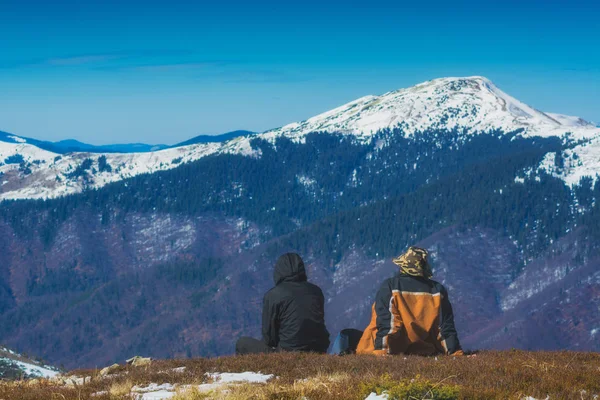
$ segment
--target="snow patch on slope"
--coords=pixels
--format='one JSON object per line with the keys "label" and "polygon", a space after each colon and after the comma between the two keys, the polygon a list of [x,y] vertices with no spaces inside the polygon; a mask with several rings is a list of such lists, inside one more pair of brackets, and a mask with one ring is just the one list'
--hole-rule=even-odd
{"label": "snow patch on slope", "polygon": [[554,153],[548,153],[541,162],[539,168],[556,177],[560,178],[567,184],[571,186],[579,184],[583,177],[591,177],[593,181],[597,180],[600,173],[600,133],[597,136],[574,147],[566,150],[562,152],[563,166],[557,166],[555,160],[558,154]]}
{"label": "snow patch on slope", "polygon": [[49,367],[41,366],[16,360],[12,360],[7,358],[0,358],[0,361],[5,361],[17,366],[23,371],[26,376],[33,377],[50,378],[55,376],[59,374],[59,372]]}
{"label": "snow patch on slope", "polygon": [[503,296],[500,300],[500,306],[503,312],[514,308],[521,303],[526,300],[541,292],[549,286],[564,279],[570,271],[567,265],[559,267],[551,265],[546,265],[538,269],[532,270],[531,268],[527,269],[515,280],[511,283],[505,291]]}
{"label": "snow patch on slope", "polygon": [[580,127],[593,128],[597,127],[593,123],[586,121],[579,117],[553,113],[546,113],[546,114],[560,123],[565,126]]}
{"label": "snow patch on slope", "polygon": [[[32,378],[50,378],[58,375],[59,371],[55,368],[32,361],[21,355],[9,349],[0,346],[0,365],[10,366],[11,368],[20,370],[25,377]],[[1,374],[0,378],[2,378]]]}

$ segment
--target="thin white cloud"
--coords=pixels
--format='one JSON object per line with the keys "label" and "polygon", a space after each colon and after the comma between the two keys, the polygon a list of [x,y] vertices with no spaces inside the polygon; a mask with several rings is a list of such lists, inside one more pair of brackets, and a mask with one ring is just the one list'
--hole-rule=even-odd
{"label": "thin white cloud", "polygon": [[118,59],[125,57],[123,55],[113,54],[100,54],[98,55],[84,55],[69,57],[54,58],[48,59],[43,61],[42,64],[45,64],[55,66],[73,66],[80,65],[101,63]]}

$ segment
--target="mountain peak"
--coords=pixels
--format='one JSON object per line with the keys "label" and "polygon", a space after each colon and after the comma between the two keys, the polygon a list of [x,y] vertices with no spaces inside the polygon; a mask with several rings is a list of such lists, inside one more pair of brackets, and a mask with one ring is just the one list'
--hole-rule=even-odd
{"label": "mountain peak", "polygon": [[[560,136],[569,131],[593,128],[593,125],[577,117],[550,115],[536,109],[518,100],[499,89],[491,80],[482,76],[440,78],[424,82],[409,88],[400,89],[377,96],[366,96],[301,122],[293,123],[266,133],[276,136],[300,137],[310,132],[321,131],[346,133],[355,135],[360,139],[368,140],[377,131],[388,128],[401,128],[409,135],[429,129],[443,128],[447,129],[460,128],[475,132],[485,132],[498,129],[506,132],[524,130],[526,135],[537,136]],[[586,137],[588,132],[582,132]]]}
{"label": "mountain peak", "polygon": [[[421,83],[412,87],[415,88],[423,85],[436,84],[446,84],[454,82],[471,82],[485,84],[493,84],[491,80],[483,76],[470,76],[466,77],[447,77],[437,78],[427,81]],[[398,90],[404,90],[403,88]]]}

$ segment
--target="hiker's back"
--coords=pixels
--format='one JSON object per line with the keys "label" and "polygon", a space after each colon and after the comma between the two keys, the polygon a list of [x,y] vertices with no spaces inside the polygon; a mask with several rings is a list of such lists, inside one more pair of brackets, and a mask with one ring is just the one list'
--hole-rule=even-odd
{"label": "hiker's back", "polygon": [[262,341],[246,337],[240,338],[236,345],[236,354],[263,353],[281,350],[288,351],[303,351],[326,352],[329,345],[329,334],[325,326],[324,317],[324,297],[321,289],[317,286],[308,282],[304,263],[299,255],[295,253],[286,253],[278,258],[273,274],[274,287],[266,293],[263,299],[262,326]]}
{"label": "hiker's back", "polygon": [[390,280],[394,305],[393,310],[394,316],[404,322],[404,333],[400,331],[389,339],[390,353],[405,353],[430,355],[444,350],[438,347],[438,342],[441,302],[441,285],[432,280],[399,274]]}
{"label": "hiker's back", "polygon": [[358,345],[356,352],[360,354],[373,354],[382,355],[403,353],[408,354],[431,355],[438,353],[457,355],[463,355],[460,345],[454,323],[453,311],[445,288],[439,283],[431,280],[433,275],[428,260],[428,253],[424,248],[410,247],[405,253],[391,261],[401,269],[396,276],[383,282],[377,294],[373,305],[371,322],[364,332]]}
{"label": "hiker's back", "polygon": [[313,283],[305,282],[282,282],[270,291],[269,295],[279,300],[279,347],[286,350],[326,352],[329,342],[329,335],[325,327],[324,316],[324,298],[321,289]]}
{"label": "hiker's back", "polygon": [[372,308],[372,317],[371,322],[365,331],[357,349],[358,353],[367,354],[381,352],[388,354],[407,354],[430,355],[445,352],[440,333],[440,321],[442,317],[442,301],[445,290],[442,285],[429,279],[399,274],[394,277],[384,281],[378,293],[376,301]]}

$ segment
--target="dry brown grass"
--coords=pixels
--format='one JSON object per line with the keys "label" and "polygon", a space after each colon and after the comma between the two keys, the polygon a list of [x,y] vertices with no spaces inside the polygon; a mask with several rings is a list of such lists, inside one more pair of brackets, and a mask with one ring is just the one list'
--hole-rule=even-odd
{"label": "dry brown grass", "polygon": [[[393,357],[351,356],[340,357],[309,354],[278,354],[200,359],[156,361],[148,368],[126,367],[126,373],[110,379],[101,379],[95,370],[74,371],[78,376],[94,376],[92,382],[80,388],[64,388],[45,382],[32,386],[22,382],[0,384],[0,399],[40,400],[49,399],[78,400],[82,399],[113,400],[131,385],[146,385],[151,383],[194,384],[206,382],[205,372],[237,372],[252,371],[273,374],[280,377],[263,385],[244,384],[231,386],[227,392],[211,393],[211,398],[236,400],[241,399],[299,399],[303,397],[313,400],[348,399],[364,399],[365,391],[384,389],[397,384],[397,389],[411,384],[411,380],[422,383],[423,387],[450,388],[448,393],[458,393],[455,398],[472,399],[520,399],[528,395],[542,400],[548,396],[552,399],[591,399],[596,394],[600,394],[600,355],[595,353],[553,352],[494,351],[480,353],[471,358],[462,357],[456,358]],[[179,393],[177,399],[194,400],[208,398],[202,393],[189,391]],[[110,393],[112,387],[113,394],[91,397],[92,393],[103,391]],[[174,373],[171,369],[186,366],[184,373]]]}
{"label": "dry brown grass", "polygon": [[201,400],[212,399],[214,398],[213,393],[206,393],[200,392],[196,387],[192,387],[187,389],[177,391],[176,395],[171,398],[171,400]]}
{"label": "dry brown grass", "polygon": [[116,381],[109,386],[108,393],[113,397],[120,397],[128,395],[131,391],[131,390],[134,385],[131,380],[127,379],[127,380]]}

